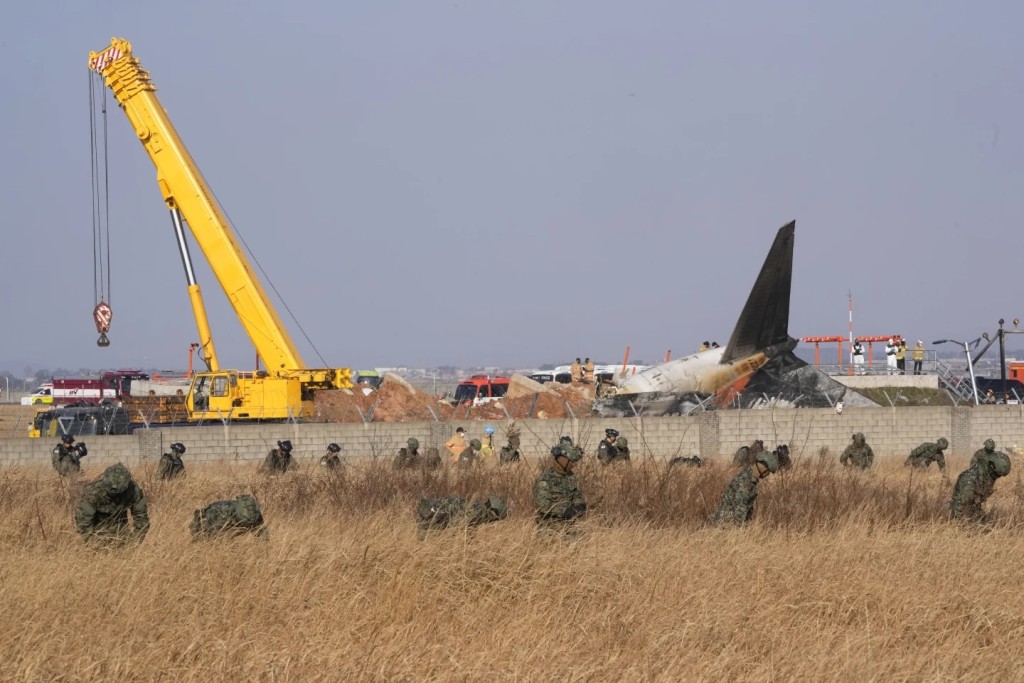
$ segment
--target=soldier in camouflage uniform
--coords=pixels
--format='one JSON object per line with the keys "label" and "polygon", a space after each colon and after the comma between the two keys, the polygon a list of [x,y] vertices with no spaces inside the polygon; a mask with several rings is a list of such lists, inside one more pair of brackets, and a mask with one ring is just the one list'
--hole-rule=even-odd
{"label": "soldier in camouflage uniform", "polygon": [[792,460],[789,448],[787,444],[781,444],[772,452],[778,460],[779,464],[779,470],[787,470],[792,468]]}
{"label": "soldier in camouflage uniform", "polygon": [[[100,478],[87,484],[84,489],[74,515],[76,530],[88,541],[123,543],[134,540],[141,541],[147,533],[150,526],[147,501],[142,491],[134,481],[128,469],[121,462],[106,468]],[[134,529],[128,529],[129,511]]]}
{"label": "soldier in camouflage uniform", "polygon": [[619,434],[617,430],[609,428],[605,430],[605,437],[600,443],[598,447],[597,456],[598,461],[605,465],[619,459],[619,452],[616,443]]}
{"label": "soldier in camouflage uniform", "polygon": [[927,442],[921,444],[912,451],[905,462],[905,466],[911,466],[924,469],[928,468],[933,461],[937,463],[941,472],[945,473],[945,460],[943,451],[948,448],[949,442],[943,437],[939,437],[935,443]]}
{"label": "soldier in camouflage uniform", "polygon": [[329,471],[337,471],[342,465],[340,457],[341,446],[336,443],[330,443],[327,447],[327,452],[320,458],[320,466],[325,468]]}
{"label": "soldier in camouflage uniform", "polygon": [[951,517],[955,519],[978,523],[988,522],[988,516],[984,510],[984,503],[993,491],[995,480],[1008,474],[1011,468],[1009,457],[1002,453],[993,452],[978,459],[971,467],[960,474],[956,482],[950,503]]}
{"label": "soldier in camouflage uniform", "polygon": [[440,468],[442,464],[442,460],[437,447],[428,447],[423,458],[423,468],[425,469],[432,470]]}
{"label": "soldier in camouflage uniform", "polygon": [[401,448],[393,460],[393,469],[409,469],[417,467],[421,464],[421,457],[418,451],[419,445],[418,439],[414,437],[407,438],[407,447]]}
{"label": "soldier in camouflage uniform", "polygon": [[751,466],[745,468],[732,479],[724,491],[716,509],[708,518],[707,523],[714,526],[737,525],[743,524],[751,520],[757,495],[757,487],[760,480],[779,469],[778,460],[774,453],[761,451]]}
{"label": "soldier in camouflage uniform", "polygon": [[991,439],[986,439],[983,444],[983,448],[976,451],[972,458],[970,465],[973,466],[981,459],[989,457],[995,453],[995,442]]}
{"label": "soldier in camouflage uniform", "polygon": [[751,465],[756,461],[757,455],[764,450],[762,440],[756,440],[749,446],[742,446],[734,453],[733,466],[744,466]]}
{"label": "soldier in camouflage uniform", "polygon": [[88,454],[86,445],[81,442],[74,445],[74,437],[68,433],[61,437],[61,442],[52,449],[51,456],[52,465],[61,477],[76,475],[80,472],[80,459]]}
{"label": "soldier in camouflage uniform", "polygon": [[587,511],[586,503],[579,488],[576,476],[572,471],[574,464],[582,458],[580,451],[573,446],[569,451],[559,444],[550,450],[555,463],[545,470],[536,481],[534,485],[534,498],[538,525],[542,528],[562,530]]}
{"label": "soldier in camouflage uniform", "polygon": [[262,538],[266,538],[266,530],[263,517],[258,502],[250,495],[244,494],[238,496],[233,500],[222,500],[213,502],[202,509],[194,511],[190,529],[194,540],[209,539],[218,535],[237,536],[247,533],[253,533]]}
{"label": "soldier in camouflage uniform", "polygon": [[493,496],[471,502],[461,496],[448,496],[434,499],[421,499],[418,505],[417,514],[420,536],[421,540],[428,530],[439,530],[454,526],[466,526],[470,527],[505,519],[507,515],[507,503],[504,498]]}
{"label": "soldier in camouflage uniform", "polygon": [[186,451],[186,447],[179,441],[170,445],[170,453],[164,453],[161,457],[158,467],[157,475],[162,479],[168,480],[183,476],[185,472],[185,468],[181,456]]}
{"label": "soldier in camouflage uniform", "polygon": [[507,435],[507,444],[501,448],[499,455],[499,464],[518,462],[521,458],[521,454],[519,450],[520,444],[520,434],[518,430],[510,429]]}
{"label": "soldier in camouflage uniform", "polygon": [[472,439],[469,444],[458,456],[458,465],[461,467],[469,467],[480,463],[482,454],[482,445],[479,439]]}
{"label": "soldier in camouflage uniform", "polygon": [[269,474],[273,474],[284,473],[298,465],[293,461],[291,454],[293,449],[290,440],[277,441],[278,448],[272,449],[261,466],[262,471]]}
{"label": "soldier in camouflage uniform", "polygon": [[678,456],[670,459],[668,465],[670,471],[677,466],[684,467],[682,466],[691,467],[703,467],[703,460],[698,456]]}
{"label": "soldier in camouflage uniform", "polygon": [[850,466],[864,470],[868,469],[873,465],[874,453],[870,446],[866,444],[866,439],[863,433],[858,432],[852,435],[852,443],[846,447],[840,457],[840,464],[845,467],[850,467]]}

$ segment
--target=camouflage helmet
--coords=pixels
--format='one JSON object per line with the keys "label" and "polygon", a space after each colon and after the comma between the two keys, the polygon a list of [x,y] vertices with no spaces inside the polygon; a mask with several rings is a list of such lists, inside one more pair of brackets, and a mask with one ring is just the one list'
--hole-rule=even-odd
{"label": "camouflage helmet", "polygon": [[289,454],[293,448],[290,440],[284,440],[282,441],[278,441],[277,444],[280,450],[284,451]]}
{"label": "camouflage helmet", "polygon": [[993,472],[997,477],[1003,477],[1010,473],[1011,463],[1009,457],[1002,453],[994,453],[988,456],[988,461]]}
{"label": "camouflage helmet", "polygon": [[183,454],[186,452],[186,448],[183,444],[179,442],[175,442],[170,445],[170,449],[175,452],[179,454]]}
{"label": "camouflage helmet", "polygon": [[628,441],[627,437],[623,436],[617,438],[618,445],[620,449],[628,447]]}
{"label": "camouflage helmet", "polygon": [[567,443],[572,444],[572,439],[569,435],[564,435],[559,438],[559,443]]}
{"label": "camouflage helmet", "polygon": [[330,443],[327,447],[327,451],[333,453],[337,453],[341,451],[340,445],[336,443]]}
{"label": "camouflage helmet", "polygon": [[866,441],[864,434],[860,432],[852,434],[852,439],[855,443],[862,444]]}
{"label": "camouflage helmet", "polygon": [[66,444],[71,444],[74,440],[74,436],[70,434],[67,433],[61,436],[61,441]]}
{"label": "camouflage helmet", "polygon": [[763,463],[770,473],[776,473],[779,468],[779,462],[777,457],[773,452],[763,451],[757,454],[756,460],[755,462]]}
{"label": "camouflage helmet", "polygon": [[414,437],[409,437],[407,440],[407,444],[409,449],[418,449],[419,445],[418,439]]}
{"label": "camouflage helmet", "polygon": [[565,452],[561,446],[555,445],[557,446],[552,447],[550,451],[552,457],[557,458],[561,456],[565,455]]}
{"label": "camouflage helmet", "polygon": [[104,488],[110,495],[116,495],[125,491],[129,486],[132,480],[129,470],[121,463],[117,463],[108,467],[102,474],[101,481]]}
{"label": "camouflage helmet", "polygon": [[247,526],[256,526],[262,522],[262,516],[258,502],[253,496],[247,494],[243,494],[236,497],[234,503],[236,520],[240,523]]}
{"label": "camouflage helmet", "polygon": [[471,449],[476,450],[480,450],[482,446],[480,440],[476,439],[472,439],[469,445]]}
{"label": "camouflage helmet", "polygon": [[996,443],[991,439],[986,439],[983,444],[985,450],[991,452],[995,450]]}
{"label": "camouflage helmet", "polygon": [[493,512],[497,515],[498,519],[503,519],[507,517],[508,511],[507,502],[505,498],[496,496],[488,496],[487,501],[488,505]]}
{"label": "camouflage helmet", "polygon": [[939,448],[943,450],[948,448],[949,444],[948,440],[944,437],[938,437],[936,444]]}
{"label": "camouflage helmet", "polygon": [[583,456],[582,451],[574,446],[570,445],[569,447],[563,449],[563,453],[567,459],[571,462],[576,462],[582,459]]}

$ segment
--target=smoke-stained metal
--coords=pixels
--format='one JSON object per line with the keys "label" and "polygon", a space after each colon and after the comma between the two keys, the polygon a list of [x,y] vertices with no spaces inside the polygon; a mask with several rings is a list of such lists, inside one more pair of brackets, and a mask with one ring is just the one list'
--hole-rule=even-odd
{"label": "smoke-stained metal", "polygon": [[722,362],[729,362],[775,345],[789,342],[788,326],[795,233],[795,221],[791,221],[779,230],[755,282],[724,353]]}

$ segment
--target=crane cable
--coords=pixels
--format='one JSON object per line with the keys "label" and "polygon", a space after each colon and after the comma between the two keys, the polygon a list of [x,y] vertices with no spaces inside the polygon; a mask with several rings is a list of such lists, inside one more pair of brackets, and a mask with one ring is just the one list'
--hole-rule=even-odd
{"label": "crane cable", "polygon": [[214,199],[220,207],[228,221],[255,265],[263,276],[264,280],[270,287],[292,320],[323,365],[323,367],[329,367],[327,362],[294,314],[285,299],[280,293],[237,227],[234,223],[223,204],[216,195],[216,193],[211,189]]}
{"label": "crane cable", "polygon": [[[90,71],[89,78],[91,198],[92,202],[92,236],[94,299],[97,303],[93,311],[93,316],[99,337],[97,345],[101,347],[110,346],[106,334],[109,330],[112,312],[108,301],[111,297],[111,275],[109,217],[109,179],[106,88],[99,80],[101,76]],[[99,134],[97,122],[97,100],[96,91],[97,83],[102,93],[99,105],[102,118],[102,135]],[[102,137],[103,152],[101,160],[99,152],[99,137]],[[100,166],[102,162],[102,177]]]}

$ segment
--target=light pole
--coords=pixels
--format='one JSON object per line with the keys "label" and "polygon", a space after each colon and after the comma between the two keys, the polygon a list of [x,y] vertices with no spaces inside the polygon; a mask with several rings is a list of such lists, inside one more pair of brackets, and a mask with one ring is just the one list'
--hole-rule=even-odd
{"label": "light pole", "polygon": [[949,342],[964,346],[963,347],[966,355],[971,381],[975,405],[979,405],[979,400],[974,370],[969,347],[971,343],[977,345],[981,338],[972,342],[963,342],[951,339],[943,339],[932,342],[935,345]]}
{"label": "light pole", "polygon": [[1006,383],[1005,343],[1005,334],[1015,334],[1024,333],[1024,330],[1018,329],[1021,320],[1015,318],[1013,321],[1014,330],[1006,330],[1004,327],[1004,319],[998,320],[999,326],[998,335],[1000,346],[1000,372],[1002,391],[1002,397],[1006,398],[1007,394]]}

